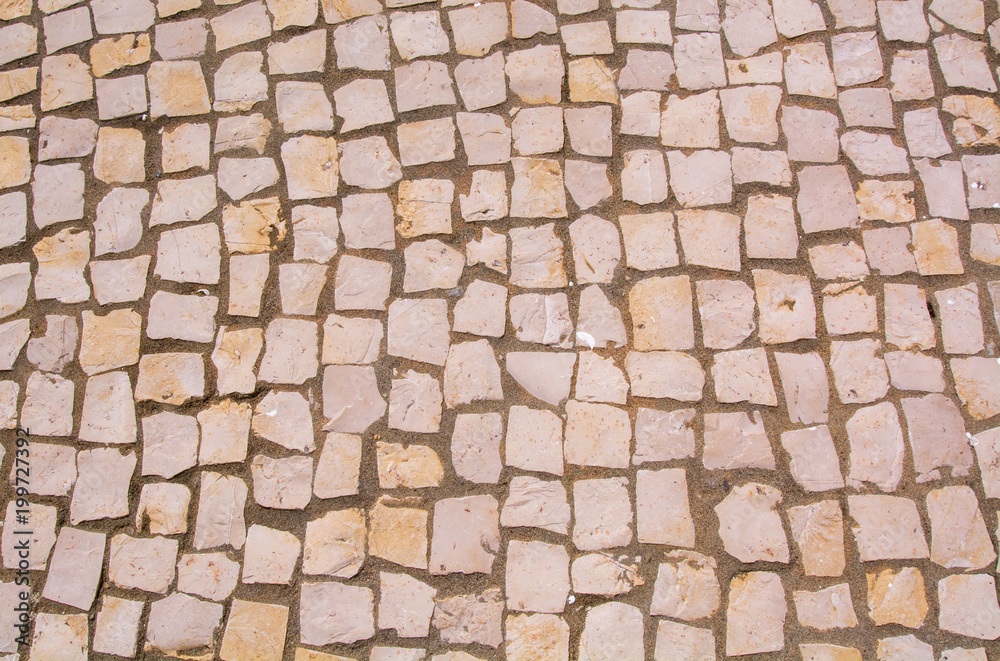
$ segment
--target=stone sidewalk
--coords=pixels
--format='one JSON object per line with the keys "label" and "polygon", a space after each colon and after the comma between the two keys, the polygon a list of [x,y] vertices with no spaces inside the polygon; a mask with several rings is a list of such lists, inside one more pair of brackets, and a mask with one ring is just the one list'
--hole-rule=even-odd
{"label": "stone sidewalk", "polygon": [[[440,0],[0,0],[0,423],[3,521],[0,579],[0,661],[176,657],[236,661],[711,661],[740,656],[811,661],[986,661],[1000,658],[1000,608],[996,584],[1000,485],[1000,109],[996,102],[1000,7],[991,0]],[[16,605],[30,592],[30,645],[18,644]]]}

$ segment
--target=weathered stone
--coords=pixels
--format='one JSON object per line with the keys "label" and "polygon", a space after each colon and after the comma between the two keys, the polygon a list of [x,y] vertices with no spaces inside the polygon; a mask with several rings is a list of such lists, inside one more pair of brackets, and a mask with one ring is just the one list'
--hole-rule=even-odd
{"label": "weathered stone", "polygon": [[[38,262],[38,269],[34,281],[35,298],[39,300],[54,299],[62,303],[78,303],[90,299],[90,288],[83,275],[85,269],[90,258],[90,233],[72,228],[66,228],[56,234],[42,239],[35,244],[32,250]],[[16,287],[20,279],[16,276],[8,282]],[[16,268],[11,275],[20,272],[20,268]],[[15,294],[11,299],[16,300]]]}
{"label": "weathered stone", "polygon": [[202,472],[200,476],[199,505],[194,534],[193,547],[198,550],[202,550],[227,545],[237,550],[243,547],[246,537],[246,528],[244,516],[244,508],[248,491],[246,484],[240,478],[209,472]]}
{"label": "weathered stone", "polygon": [[148,525],[149,532],[153,534],[168,535],[183,533],[187,531],[187,518],[190,499],[190,490],[182,484],[165,483],[143,485],[136,516],[136,528],[140,531]]}
{"label": "weathered stone", "polygon": [[681,206],[690,207],[707,206],[717,204],[729,204],[732,200],[732,175],[731,158],[728,152],[709,150],[696,150],[688,156],[679,151],[671,151],[667,153],[670,175],[670,187]]}
{"label": "weathered stone", "polygon": [[309,453],[315,448],[312,419],[309,405],[304,396],[297,392],[270,391],[254,407],[252,426],[253,432],[270,441],[292,450]]}
{"label": "weathered stone", "polygon": [[368,552],[371,556],[378,557],[403,566],[427,570],[427,512],[420,509],[401,507],[404,503],[382,495],[369,513]]}
{"label": "weathered stone", "polygon": [[302,570],[304,574],[325,575],[343,578],[350,578],[359,572],[365,559],[365,540],[366,534],[364,510],[353,509],[330,511],[323,516],[307,523],[304,546]]}
{"label": "weathered stone", "polygon": [[178,545],[178,541],[160,537],[146,539],[134,538],[124,534],[117,534],[110,540],[108,575],[110,581],[125,589],[138,589],[161,594],[166,593],[174,578]]}
{"label": "weathered stone", "polygon": [[690,282],[687,276],[653,277],[640,281],[629,291],[629,308],[632,319],[635,350],[682,350],[694,348],[694,338]]}
{"label": "weathered stone", "polygon": [[734,576],[730,584],[729,603],[727,609],[726,652],[729,656],[767,652],[781,651],[784,647],[784,624],[787,613],[784,589],[779,575],[771,572],[752,572]]}
{"label": "weathered stone", "polygon": [[134,601],[105,595],[102,599],[101,608],[97,615],[93,644],[94,651],[119,656],[129,657],[135,655],[140,623],[144,605],[143,601]]}
{"label": "weathered stone", "polygon": [[498,504],[492,496],[470,496],[437,501],[434,508],[434,526],[431,548],[430,572],[435,575],[453,573],[490,573],[500,542],[498,523]]}
{"label": "weathered stone", "polygon": [[64,659],[68,661],[83,661],[89,657],[87,651],[89,632],[89,624],[86,614],[65,615],[59,614],[39,613],[35,619],[30,646],[32,656],[38,659]]}
{"label": "weathered stone", "polygon": [[873,406],[861,408],[847,421],[846,428],[850,444],[850,456],[851,466],[847,481],[850,486],[860,488],[862,482],[872,482],[882,490],[891,492],[896,488],[902,475],[904,449],[902,433],[896,408],[888,401]]}
{"label": "weathered stone", "polygon": [[716,398],[721,402],[732,403],[744,401],[775,407],[777,401],[766,353],[764,348],[716,352],[712,368],[712,375],[715,385]]}
{"label": "weathered stone", "polygon": [[844,583],[813,592],[798,590],[793,593],[799,623],[803,626],[823,631],[838,628],[847,628],[856,627],[858,623],[851,596],[850,584]]}
{"label": "weathered stone", "polygon": [[704,438],[703,465],[710,470],[732,470],[742,468],[756,468],[770,470],[775,470],[776,466],[772,450],[759,412],[753,411],[753,421],[743,412],[708,414],[704,415]]}
{"label": "weathered stone", "polygon": [[260,506],[277,509],[304,509],[311,497],[311,488],[313,461],[311,457],[290,457],[278,459],[258,455],[253,458],[250,466],[253,483],[253,494],[255,502]]}
{"label": "weathered stone", "polygon": [[983,640],[996,640],[1000,635],[1000,605],[998,605],[995,580],[993,576],[984,574],[946,576],[938,582],[938,594],[940,607],[939,618],[939,627],[943,630]]}
{"label": "weathered stone", "polygon": [[64,527],[59,530],[47,575],[51,580],[46,581],[42,596],[47,599],[87,611],[91,609],[100,581],[106,542],[106,536],[101,533],[90,532],[68,527]]}
{"label": "weathered stone", "polygon": [[868,495],[848,496],[850,515],[858,523],[852,530],[859,548],[859,553],[862,561],[889,559],[927,558],[930,554],[925,539],[922,525],[913,500],[890,496]]}
{"label": "weathered stone", "polygon": [[967,486],[954,486],[931,491],[927,496],[927,509],[931,524],[931,561],[948,568],[981,569],[992,563],[997,558],[974,492]]}
{"label": "weathered stone", "polygon": [[740,487],[736,487],[715,509],[720,521],[719,533],[727,552],[743,562],[767,561],[788,563],[789,559],[788,545],[775,506],[781,499],[781,492],[768,485],[751,483]]}
{"label": "weathered stone", "polygon": [[918,482],[940,479],[939,467],[950,466],[952,476],[965,476],[973,464],[972,452],[967,441],[964,422],[954,402],[941,394],[933,393],[920,398],[905,398],[901,400],[907,424],[909,440]]}
{"label": "weathered stone", "polygon": [[804,573],[813,576],[841,576],[845,568],[845,563],[843,517],[839,503],[834,500],[826,500],[807,505],[789,508],[788,513],[791,532],[801,554]]}
{"label": "weathered stone", "polygon": [[665,162],[662,152],[655,150],[639,150],[627,151],[624,155],[624,162],[621,174],[622,195],[624,199],[642,205],[659,203],[667,199],[669,192],[667,185],[667,175]]}
{"label": "weathered stone", "polygon": [[581,594],[597,594],[607,596],[612,596],[629,593],[634,587],[644,584],[639,575],[637,564],[628,565],[624,555],[618,560],[606,553],[591,553],[578,557],[573,561],[571,571],[574,592]]}
{"label": "weathered stone", "polygon": [[443,468],[437,453],[426,445],[410,445],[404,448],[401,444],[378,442],[377,447],[377,456],[380,487],[385,488],[422,488],[439,486],[444,473]]}
{"label": "weathered stone", "polygon": [[574,507],[575,518],[573,532],[573,541],[578,550],[592,551],[629,545],[633,537],[632,526],[633,519],[631,502],[627,489],[627,478],[608,478],[602,479],[579,480],[573,483]]}
{"label": "weathered stone", "polygon": [[321,646],[337,643],[347,644],[370,638],[374,635],[374,597],[371,589],[344,585],[336,582],[302,583],[299,605],[300,631],[301,642],[308,645]]}
{"label": "weathered stone", "polygon": [[926,601],[923,576],[917,568],[905,567],[897,572],[887,568],[877,574],[867,573],[869,617],[878,625],[897,624],[916,629],[922,625],[928,611],[928,605]]}
{"label": "weathered stone", "polygon": [[643,642],[643,622],[641,612],[636,607],[618,602],[612,602],[593,607],[587,611],[584,627],[580,638],[578,657],[581,661],[594,661],[614,658],[623,661],[638,661],[645,658]]}

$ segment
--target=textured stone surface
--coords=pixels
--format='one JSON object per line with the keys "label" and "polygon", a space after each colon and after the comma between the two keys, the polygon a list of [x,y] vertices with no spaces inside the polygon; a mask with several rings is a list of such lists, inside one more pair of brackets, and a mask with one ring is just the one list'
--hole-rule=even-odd
{"label": "textured stone surface", "polygon": [[[12,486],[3,526],[3,567],[17,571],[17,541],[30,537],[34,628],[29,652],[15,646],[15,610],[0,615],[0,653],[43,659],[157,655],[230,659],[473,661],[478,659],[707,661],[725,656],[766,655],[811,660],[986,659],[1000,628],[991,571],[996,558],[992,499],[1000,495],[1000,337],[1000,224],[1000,112],[995,95],[1000,21],[982,0],[609,0],[448,0],[436,6],[409,0],[0,0],[0,430],[0,463]],[[0,602],[21,600],[9,576]]]}

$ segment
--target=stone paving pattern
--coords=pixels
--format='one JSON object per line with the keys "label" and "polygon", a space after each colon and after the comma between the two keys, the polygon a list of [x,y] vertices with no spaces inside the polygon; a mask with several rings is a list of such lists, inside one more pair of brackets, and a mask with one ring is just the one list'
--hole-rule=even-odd
{"label": "stone paving pattern", "polygon": [[[1000,11],[993,0],[483,0],[0,0],[0,413],[2,470],[14,477],[15,427],[31,430],[30,523],[18,523],[13,485],[3,486],[0,658],[36,661],[174,656],[232,661],[474,661],[704,661],[746,655],[809,661],[982,661],[1000,659],[996,551],[1000,481],[1000,213],[1000,109],[996,104]],[[31,529],[32,645],[15,645],[17,542]]]}

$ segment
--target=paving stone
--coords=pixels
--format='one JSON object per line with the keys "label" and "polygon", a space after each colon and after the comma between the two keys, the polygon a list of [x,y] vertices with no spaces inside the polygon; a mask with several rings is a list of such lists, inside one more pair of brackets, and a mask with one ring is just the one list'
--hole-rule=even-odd
{"label": "paving stone", "polygon": [[569,556],[564,547],[540,542],[525,542],[511,541],[507,548],[506,586],[507,604],[511,610],[547,613],[561,613],[564,609],[570,588],[569,577]]}
{"label": "paving stone", "polygon": [[926,558],[929,554],[922,525],[914,501],[905,498],[876,495],[848,496],[850,515],[858,523],[852,530],[857,543],[862,561],[886,559],[903,559]]}
{"label": "paving stone", "polygon": [[99,584],[106,542],[106,535],[63,526],[59,532],[48,570],[48,576],[42,596],[50,600],[84,610],[89,610],[95,598]]}
{"label": "paving stone", "polygon": [[235,549],[242,548],[246,535],[244,508],[248,491],[245,483],[240,478],[209,472],[203,472],[200,477],[199,504],[193,546],[197,551],[227,545]]}
{"label": "paving stone", "polygon": [[445,642],[456,644],[467,644],[478,643],[492,647],[499,647],[503,639],[501,628],[503,604],[499,589],[490,589],[480,594],[464,595],[441,599],[436,602],[433,623]]}
{"label": "paving stone", "polygon": [[111,581],[125,589],[137,589],[161,594],[166,593],[174,578],[178,545],[177,541],[160,537],[148,539],[133,538],[125,534],[117,534],[110,542],[108,575]]}
{"label": "paving stone", "polygon": [[220,658],[227,660],[244,658],[249,654],[268,660],[280,659],[283,652],[286,634],[286,628],[289,610],[287,606],[265,604],[241,600],[234,600],[230,610],[220,652]]}
{"label": "paving stone", "polygon": [[754,258],[794,259],[798,251],[798,238],[791,198],[780,195],[756,195],[748,198],[747,212],[744,218],[744,236],[748,257]]}
{"label": "paving stone", "polygon": [[688,156],[679,151],[673,151],[666,153],[670,171],[670,187],[680,204],[687,207],[706,206],[716,204],[729,204],[732,199],[732,172],[730,155],[725,152],[709,150],[698,150]]}
{"label": "paving stone", "polygon": [[693,91],[726,86],[726,75],[719,35],[708,32],[687,34],[678,34],[675,39],[674,52],[674,61],[677,68],[677,79],[682,88]]}
{"label": "paving stone", "polygon": [[811,42],[785,47],[784,77],[788,94],[828,98],[836,98],[836,85],[833,72],[831,69],[825,45],[821,42]]}
{"label": "paving stone", "polygon": [[642,205],[659,203],[666,200],[669,193],[667,185],[667,172],[664,158],[662,152],[651,150],[633,150],[625,153],[623,168],[621,174],[622,195],[624,199]]}
{"label": "paving stone", "polygon": [[634,606],[616,602],[611,602],[595,606],[588,610],[579,644],[578,659],[590,661],[602,658],[617,658],[629,661],[636,661],[644,658],[642,616],[640,611]]}
{"label": "paving stone", "polygon": [[928,54],[926,50],[901,50],[893,55],[890,79],[891,83],[890,92],[894,101],[929,99],[934,96],[935,88],[930,74]]}
{"label": "paving stone", "polygon": [[498,105],[506,100],[507,94],[504,57],[502,53],[497,52],[487,57],[479,59],[466,59],[459,63],[454,69],[455,81],[466,110],[473,111],[491,107]]}
{"label": "paving stone", "polygon": [[847,479],[849,485],[859,489],[861,482],[873,482],[883,491],[894,491],[902,476],[903,448],[903,439],[897,411],[891,403],[884,402],[873,406],[861,408],[848,420],[846,425],[850,446],[851,469]]}
{"label": "paving stone", "polygon": [[[895,128],[895,123],[892,113],[892,100],[888,89],[882,88],[857,88],[840,91],[838,100],[841,112],[847,126],[861,126],[885,128]],[[896,3],[901,6],[914,6],[914,2],[905,2]],[[883,5],[890,4],[883,1]]]}
{"label": "paving stone", "polygon": [[329,420],[324,430],[351,433],[361,433],[385,414],[387,406],[377,387],[374,370],[369,367],[353,366],[328,366],[324,371],[323,394],[323,406],[324,414]]}
{"label": "paving stone", "polygon": [[505,450],[506,464],[528,470],[540,471],[559,475],[563,475],[563,424],[552,412],[513,405],[510,410],[505,441]]}
{"label": "paving stone", "polygon": [[715,509],[720,522],[719,533],[727,552],[743,562],[752,562],[760,560],[787,563],[789,559],[787,542],[775,506],[781,499],[780,491],[767,485],[751,483],[734,489]]}
{"label": "paving stone", "polygon": [[[364,512],[359,509],[353,509],[330,511],[323,516],[307,522],[303,553],[302,570],[303,574],[332,576],[342,578],[349,578],[357,574],[365,560],[365,541],[366,533]],[[308,484],[306,484],[306,497],[308,501]]]}
{"label": "paving stone", "polygon": [[582,594],[599,594],[607,596],[612,596],[629,593],[634,587],[644,584],[638,574],[638,566],[626,564],[627,561],[623,555],[619,560],[605,553],[592,553],[578,557],[571,566],[571,573],[574,592]]}
{"label": "paving stone", "polygon": [[567,502],[566,491],[559,481],[547,481],[528,476],[517,476],[511,479],[508,497],[505,502],[500,517],[500,524],[505,527],[535,527],[566,535],[570,520],[570,508]]}
{"label": "paving stone", "polygon": [[747,468],[775,469],[775,463],[770,444],[759,413],[755,411],[753,421],[744,413],[705,414],[703,465],[709,470]]}
{"label": "paving stone", "polygon": [[141,531],[144,526],[144,522],[148,522],[149,532],[155,534],[176,534],[186,532],[188,508],[190,499],[190,492],[184,485],[165,483],[144,485],[140,497],[139,505],[136,516],[137,529]]}
{"label": "paving stone", "polygon": [[502,469],[500,454],[500,441],[503,434],[502,424],[499,414],[460,414],[456,420],[451,442],[452,463],[457,474],[464,479],[478,483],[497,483]]}
{"label": "paving stone", "polygon": [[1000,633],[1000,607],[997,602],[995,579],[987,574],[947,576],[938,582],[938,595],[940,607],[939,618],[939,625],[941,629],[974,638],[993,641]]}
{"label": "paving stone", "polygon": [[31,643],[32,655],[38,658],[56,658],[76,661],[88,658],[87,647],[89,633],[89,627],[86,615],[67,615],[40,613],[36,618]]}
{"label": "paving stone", "polygon": [[784,634],[783,630],[787,609],[784,589],[779,576],[771,572],[751,572],[735,576],[730,583],[729,603],[727,609],[726,648],[727,655],[735,655],[782,650],[784,646]]}
{"label": "paving stone", "polygon": [[618,91],[613,81],[612,71],[599,59],[592,57],[587,57],[569,61],[567,77],[570,91],[570,101],[576,103],[598,102],[614,105],[618,103]]}
{"label": "paving stone", "polygon": [[[631,438],[631,426],[624,411],[604,404],[595,404],[570,400],[566,405],[567,418],[566,435],[564,449],[566,460],[569,464],[624,468],[629,465],[629,442]],[[579,369],[587,369],[583,358]],[[577,395],[580,396],[578,380]]]}
{"label": "paving stone", "polygon": [[[642,89],[664,91],[668,90],[676,70],[672,59],[669,53],[648,51],[636,49],[629,49],[627,53],[626,65],[619,74],[617,83],[620,90]],[[623,116],[621,133],[627,133],[626,126],[626,120]],[[656,113],[660,109],[657,104]],[[622,100],[623,108],[626,103]]]}
{"label": "paving stone", "polygon": [[52,166],[39,165],[35,167],[32,183],[32,191],[35,197],[32,209],[33,221],[41,229],[53,224],[83,218],[83,199],[85,188],[83,173],[78,164],[63,164]]}
{"label": "paving stone", "polygon": [[444,385],[443,390],[445,403],[450,408],[476,401],[503,400],[503,394],[499,368],[493,348],[485,339],[476,341],[455,344],[450,347],[444,371]]}
{"label": "paving stone", "polygon": [[400,378],[393,379],[389,402],[389,427],[411,432],[426,433],[435,433],[440,430],[442,396],[438,380],[428,374],[418,373],[411,370]]}
{"label": "paving stone", "polygon": [[903,390],[915,390],[927,392],[944,392],[943,366],[940,360],[917,352],[889,352],[884,355],[893,387]]}
{"label": "paving stone", "polygon": [[810,233],[856,226],[860,217],[845,166],[809,166],[802,169],[797,176],[800,188],[796,201],[796,206],[800,216],[803,232]]}
{"label": "paving stone", "polygon": [[440,500],[434,506],[434,525],[431,548],[430,573],[436,575],[454,573],[489,573],[500,545],[498,522],[498,505],[494,497],[485,495]]}
{"label": "paving stone", "polygon": [[973,41],[959,34],[936,37],[933,41],[936,56],[946,83],[950,87],[967,87],[987,92],[994,92],[998,89],[985,57],[985,44]]}
{"label": "paving stone", "polygon": [[686,474],[684,469],[665,469],[657,471],[641,470],[637,472],[636,493],[636,505],[637,537],[641,543],[663,544],[691,548],[695,547],[695,530],[689,507]]}
{"label": "paving stone", "polygon": [[[40,20],[25,0],[0,0],[6,50],[0,45],[0,134],[0,247],[13,252],[0,272],[0,369],[0,428],[29,427],[37,438],[30,494],[60,499],[30,507],[37,571],[51,562],[44,596],[95,617],[95,653],[133,656],[141,632],[148,651],[282,657],[291,616],[296,659],[345,661],[341,649],[388,631],[413,643],[375,643],[372,661],[417,661],[435,635],[446,645],[495,647],[513,659],[714,659],[717,632],[697,622],[715,616],[723,597],[698,519],[703,479],[682,464],[699,460],[706,469],[770,471],[725,487],[717,501],[723,547],[736,561],[777,561],[776,572],[730,576],[725,644],[729,656],[783,651],[787,572],[843,580],[794,586],[798,624],[815,632],[857,627],[851,596],[865,597],[873,625],[922,629],[930,610],[920,566],[866,567],[867,585],[846,559],[842,502],[791,498],[787,483],[814,494],[852,487],[847,503],[861,563],[927,559],[947,570],[985,569],[996,557],[976,493],[994,496],[999,374],[980,304],[1000,304],[1000,285],[979,278],[1000,256],[988,210],[997,205],[1000,116],[985,48],[1000,43],[979,0],[852,0],[755,2],[680,0],[673,9],[645,0],[472,3],[450,0],[437,9],[407,0],[221,0],[39,1]],[[993,597],[975,606],[982,574],[955,574],[939,586],[938,627],[949,634],[995,638]],[[879,642],[794,640],[803,659],[915,658],[932,658],[934,650],[914,636],[879,634]],[[40,618],[33,656],[84,657],[90,633],[83,616]],[[904,422],[917,483],[968,474],[976,450],[984,491],[943,483],[925,494],[931,546],[904,474]],[[139,598],[97,593],[108,531],[133,514],[137,533],[115,529],[108,585],[159,594],[148,617]],[[774,351],[786,412],[757,411],[779,405],[766,346],[816,339],[816,296],[830,347]],[[56,542],[56,522],[67,516],[102,541],[83,562]],[[262,510],[310,508],[313,496],[332,505],[308,516],[306,531],[260,519]],[[298,603],[234,594],[237,583],[290,586],[304,574]],[[659,558],[655,585],[641,555],[623,553],[637,542],[686,548]],[[380,496],[362,489],[362,459],[373,441]],[[10,504],[3,542],[5,566],[14,566],[15,503]],[[474,661],[489,654],[469,648],[431,654],[439,661]],[[939,650],[942,659],[985,659],[985,646]],[[136,411],[144,422],[142,479],[133,484],[137,442]],[[30,184],[36,267],[18,255],[28,235]],[[709,364],[715,401],[732,409],[700,408]],[[213,359],[216,399],[205,400],[205,354]],[[323,365],[322,449],[316,451],[320,359]],[[170,119],[146,146],[145,115]],[[353,69],[326,97],[317,79]],[[481,574],[488,582],[457,589],[453,574]],[[100,310],[56,310],[90,300],[91,288]],[[646,639],[643,608],[660,622]],[[40,113],[24,99],[41,84]],[[194,554],[175,546],[191,529]],[[405,435],[445,433],[445,444]],[[583,618],[562,617],[582,597]],[[692,272],[700,319],[693,320]]]}
{"label": "paving stone", "polygon": [[813,576],[841,576],[846,566],[845,559],[843,517],[840,504],[834,500],[817,501],[813,504],[788,508],[788,515],[792,536],[801,554],[804,573]]}
{"label": "paving stone", "polygon": [[903,659],[912,659],[916,661],[930,661],[934,659],[933,648],[911,634],[909,635],[884,638],[879,641],[877,650],[879,661],[895,661]]}
{"label": "paving stone", "polygon": [[580,354],[580,367],[578,372],[574,394],[576,399],[591,402],[605,402],[621,404],[625,404],[629,387],[621,369],[616,366],[611,358],[602,358],[593,352],[585,352]]}
{"label": "paving stone", "polygon": [[662,349],[671,350],[681,350],[694,348],[694,338],[690,283],[687,275],[673,277],[652,277],[641,281],[634,286],[629,294],[629,308],[633,323],[634,347],[638,350]]}
{"label": "paving stone", "polygon": [[949,362],[958,395],[970,415],[977,420],[989,419],[1000,409],[1000,393],[996,387],[995,381],[997,369],[997,364],[990,358],[972,358],[962,359],[954,358]]}
{"label": "paving stone", "polygon": [[327,645],[331,643],[351,643],[361,640],[366,640],[374,635],[373,592],[367,588],[344,585],[336,582],[303,583],[301,588],[300,609],[300,639],[302,643],[318,646]]}
{"label": "paving stone", "polygon": [[858,332],[875,332],[878,327],[875,297],[868,294],[864,288],[846,283],[834,283],[823,288],[823,312],[828,332],[832,335],[846,335]]}
{"label": "paving stone", "polygon": [[760,312],[758,331],[761,340],[767,343],[783,343],[802,338],[815,337],[815,308],[808,282],[803,278],[774,271],[762,270],[753,270],[758,308]]}
{"label": "paving stone", "polygon": [[321,3],[325,22],[329,24],[335,24],[362,16],[376,14],[381,11],[381,5],[367,0],[354,0],[356,1],[340,2],[325,1]]}
{"label": "paving stone", "polygon": [[40,106],[43,112],[73,105],[94,99],[93,80],[88,66],[74,53],[64,55],[50,55],[42,60],[41,73],[41,101]]}
{"label": "paving stone", "polygon": [[952,130],[953,135],[959,145],[964,147],[979,145],[997,144],[1000,134],[1000,127],[997,122],[1000,111],[991,99],[970,95],[956,95],[945,97],[941,107],[947,113],[956,117]]}
{"label": "paving stone", "polygon": [[582,551],[597,550],[627,545],[632,539],[632,507],[629,495],[626,490],[627,482],[626,478],[608,478],[575,481],[573,485],[575,522],[573,532],[573,541],[577,548]]}
{"label": "paving stone", "polygon": [[859,625],[851,597],[850,586],[847,582],[830,587],[815,592],[801,591],[794,591],[793,596],[799,622],[803,626],[823,631],[837,628],[850,628]]}
{"label": "paving stone", "polygon": [[972,464],[972,453],[965,437],[965,426],[957,407],[953,402],[942,395],[934,393],[920,398],[903,398],[901,402],[906,419],[909,439],[914,458],[914,467],[918,474],[917,481],[940,479],[939,467],[949,466],[954,476],[966,475]]}
{"label": "paving stone", "polygon": [[144,607],[144,602],[124,599],[108,596],[104,596],[97,618],[93,642],[94,651],[128,657],[134,655],[139,632],[140,620]]}
{"label": "paving stone", "polygon": [[740,220],[737,215],[714,211],[688,210],[679,210],[677,214],[678,230],[686,263],[724,270],[740,271],[739,246]]}
{"label": "paving stone", "polygon": [[848,342],[831,341],[831,350],[830,367],[834,376],[834,383],[841,401],[845,403],[870,403],[881,399],[888,390],[889,379],[884,360],[876,354],[881,350],[881,341],[866,339]]}
{"label": "paving stone", "polygon": [[369,514],[368,554],[402,565],[418,569],[427,569],[427,525],[428,513],[420,509],[400,507],[405,503],[382,495]]}

